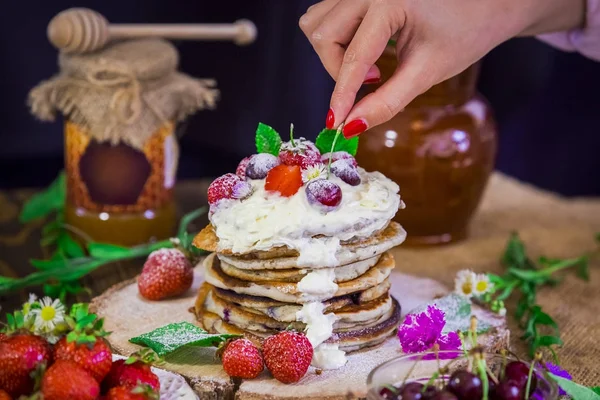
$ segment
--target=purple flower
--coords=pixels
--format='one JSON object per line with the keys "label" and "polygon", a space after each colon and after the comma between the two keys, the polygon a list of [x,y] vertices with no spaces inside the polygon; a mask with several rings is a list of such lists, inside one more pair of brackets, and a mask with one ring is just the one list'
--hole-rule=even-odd
{"label": "purple flower", "polygon": [[403,352],[408,353],[414,353],[425,352],[431,349],[437,343],[440,350],[458,350],[461,346],[461,342],[459,337],[454,331],[443,336],[442,331],[446,323],[444,312],[435,306],[429,305],[426,311],[418,314],[408,314],[405,318],[404,323],[399,327],[398,336]]}
{"label": "purple flower", "polygon": [[[545,363],[546,369],[551,373],[557,376],[570,380],[572,380],[572,376],[568,372],[557,365],[547,362],[549,363]],[[561,395],[565,395],[566,393],[563,389],[559,387],[559,394]]]}

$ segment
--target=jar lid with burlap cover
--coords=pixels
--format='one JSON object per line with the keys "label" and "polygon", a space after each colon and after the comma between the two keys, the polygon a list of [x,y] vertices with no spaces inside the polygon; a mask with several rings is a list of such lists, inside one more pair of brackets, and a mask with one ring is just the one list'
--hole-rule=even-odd
{"label": "jar lid with burlap cover", "polygon": [[196,79],[178,71],[179,54],[170,42],[160,39],[141,39],[113,43],[97,52],[86,54],[59,54],[60,72],[50,79],[41,83],[30,91],[28,101],[32,114],[43,121],[54,121],[58,112],[62,113],[66,119],[78,125],[99,142],[126,143],[140,150],[146,141],[163,125],[170,122],[177,123],[199,110],[215,108],[219,95],[215,81],[211,79]]}

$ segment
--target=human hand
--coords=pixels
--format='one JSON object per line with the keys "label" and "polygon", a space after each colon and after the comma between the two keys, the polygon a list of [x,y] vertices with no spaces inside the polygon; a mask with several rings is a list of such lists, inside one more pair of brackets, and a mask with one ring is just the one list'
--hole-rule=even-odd
{"label": "human hand", "polygon": [[[318,54],[326,70],[336,81],[326,121],[327,128],[334,128],[346,121],[343,131],[345,137],[356,136],[370,127],[380,124],[392,118],[417,96],[436,84],[460,73],[502,42],[517,35],[542,33],[554,29],[569,29],[582,23],[584,11],[584,0],[496,0],[492,1],[470,0],[325,0],[312,6],[300,20],[300,26]],[[380,72],[375,65],[391,38],[396,40],[397,69],[387,82],[354,105],[358,91],[364,83],[370,83],[380,78]]]}

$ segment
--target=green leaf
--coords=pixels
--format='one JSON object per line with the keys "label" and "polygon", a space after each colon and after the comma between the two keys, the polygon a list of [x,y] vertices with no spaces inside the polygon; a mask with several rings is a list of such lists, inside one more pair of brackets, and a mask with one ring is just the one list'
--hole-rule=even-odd
{"label": "green leaf", "polygon": [[501,260],[503,264],[507,267],[518,268],[524,268],[526,265],[527,258],[524,244],[521,240],[517,233],[512,233],[507,244],[503,255]]}
{"label": "green leaf", "polygon": [[173,352],[178,349],[185,346],[211,347],[215,347],[227,339],[238,337],[241,335],[221,334],[209,334],[204,330],[188,322],[180,322],[178,323],[172,323],[136,337],[130,339],[130,342],[136,344],[148,347],[155,351],[161,357]]}
{"label": "green leaf", "polygon": [[589,388],[595,393],[599,395],[600,395],[600,386],[597,386]]}
{"label": "green leaf", "polygon": [[59,248],[63,250],[64,254],[69,258],[74,258],[81,257],[85,256],[85,252],[79,243],[74,240],[67,232],[64,232],[59,235],[58,244]]}
{"label": "green leaf", "polygon": [[31,259],[30,262],[33,266],[41,270],[47,270],[51,269],[64,267],[67,263],[65,259],[51,260],[43,260]]}
{"label": "green leaf", "polygon": [[[333,129],[323,129],[319,134],[316,139],[315,144],[321,153],[324,154],[332,151],[332,147],[337,131]],[[337,140],[333,149],[334,152],[341,151],[347,152],[355,157],[358,147],[359,138],[355,137],[350,139],[346,139],[343,135],[339,135]]]}
{"label": "green leaf", "polygon": [[553,319],[552,317],[542,311],[541,311],[540,307],[536,307],[534,311],[533,310],[535,322],[536,324],[545,325],[551,326],[557,329],[558,329],[558,325],[557,324]]}
{"label": "green leaf", "polygon": [[259,123],[256,132],[256,139],[255,139],[257,151],[259,153],[268,153],[278,157],[282,142],[280,135],[271,127],[263,123]]}
{"label": "green leaf", "polygon": [[538,346],[543,346],[548,347],[553,345],[557,345],[562,346],[563,342],[560,338],[560,337],[548,335],[546,335],[538,338],[537,342]]}
{"label": "green leaf", "polygon": [[578,384],[572,381],[550,373],[548,375],[554,380],[555,380],[560,387],[574,400],[600,400],[600,394],[589,388]]}
{"label": "green leaf", "polygon": [[52,212],[64,207],[66,195],[66,176],[63,170],[45,191],[38,193],[30,198],[24,205],[19,216],[20,223],[25,223],[48,216]]}
{"label": "green leaf", "polygon": [[131,255],[131,249],[121,246],[111,244],[103,243],[98,243],[92,242],[87,245],[89,253],[91,257],[96,258],[110,260],[117,259]]}

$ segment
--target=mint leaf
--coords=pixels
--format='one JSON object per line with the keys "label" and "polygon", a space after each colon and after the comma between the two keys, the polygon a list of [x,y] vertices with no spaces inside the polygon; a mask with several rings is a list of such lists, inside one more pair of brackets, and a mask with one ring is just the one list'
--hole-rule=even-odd
{"label": "mint leaf", "polygon": [[[323,129],[319,134],[316,139],[315,144],[321,153],[324,154],[332,151],[332,147],[337,131],[333,129]],[[359,138],[355,137],[350,139],[346,139],[343,135],[340,135],[337,140],[333,149],[334,152],[341,151],[347,152],[353,156],[355,156],[358,148],[358,144]]]}
{"label": "mint leaf", "polygon": [[263,123],[259,123],[256,132],[256,147],[258,153],[268,153],[278,157],[282,141],[280,135],[271,127]]}
{"label": "mint leaf", "polygon": [[67,232],[64,232],[59,235],[58,240],[58,245],[59,247],[67,257],[72,258],[82,257],[85,256],[85,252],[79,243],[72,238]]}
{"label": "mint leaf", "polygon": [[595,386],[597,387],[591,387],[590,389],[595,393],[599,395],[600,395],[600,386]]}
{"label": "mint leaf", "polygon": [[216,347],[226,339],[240,337],[240,335],[224,334],[209,334],[204,330],[188,322],[180,322],[178,323],[172,323],[128,340],[132,343],[148,347],[155,351],[161,357],[173,352],[178,349],[185,346],[212,347]]}
{"label": "mint leaf", "polygon": [[90,256],[94,258],[105,259],[118,259],[122,257],[126,257],[130,255],[131,251],[129,248],[121,246],[103,243],[88,243],[88,249]]}
{"label": "mint leaf", "polygon": [[19,217],[20,223],[25,223],[48,216],[52,212],[60,209],[64,206],[66,197],[66,176],[63,170],[46,190],[31,197],[24,205]]}
{"label": "mint leaf", "polygon": [[578,384],[569,380],[553,374],[549,373],[548,375],[554,380],[555,380],[560,387],[574,400],[600,400],[600,394],[593,390],[584,386]]}
{"label": "mint leaf", "polygon": [[508,242],[504,253],[502,257],[502,262],[505,266],[509,267],[518,268],[525,268],[527,259],[525,248],[524,244],[516,233],[512,233]]}

